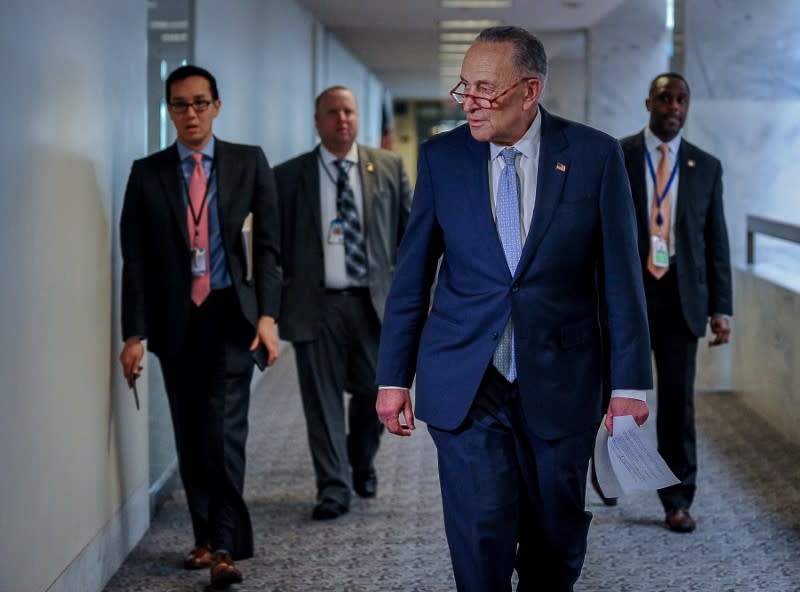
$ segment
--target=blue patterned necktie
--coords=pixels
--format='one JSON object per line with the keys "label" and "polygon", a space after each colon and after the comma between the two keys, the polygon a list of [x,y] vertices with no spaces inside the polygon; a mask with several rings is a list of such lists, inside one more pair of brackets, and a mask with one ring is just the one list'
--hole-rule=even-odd
{"label": "blue patterned necktie", "polygon": [[[510,274],[514,274],[521,255],[520,210],[519,189],[519,181],[515,166],[516,156],[521,153],[513,147],[507,147],[501,153],[505,165],[500,175],[496,199],[496,224],[505,255]],[[509,317],[502,337],[493,356],[493,364],[504,377],[511,382],[515,381],[517,374],[514,351],[514,334],[512,321]]]}
{"label": "blue patterned necktie", "polygon": [[336,160],[334,163],[338,170],[337,187],[337,213],[342,225],[346,270],[349,277],[360,280],[365,278],[367,274],[367,259],[363,235],[353,191],[349,181],[349,170],[354,163],[346,160]]}

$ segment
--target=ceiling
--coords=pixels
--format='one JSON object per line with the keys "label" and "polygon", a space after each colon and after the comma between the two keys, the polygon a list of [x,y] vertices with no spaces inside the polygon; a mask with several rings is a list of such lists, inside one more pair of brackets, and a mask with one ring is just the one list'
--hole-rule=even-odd
{"label": "ceiling", "polygon": [[[449,20],[478,19],[492,19],[526,28],[540,36],[550,57],[574,52],[583,55],[584,41],[581,31],[589,27],[620,4],[623,0],[488,0],[508,7],[478,8],[460,8],[442,7],[449,3],[471,3],[476,0],[297,0],[379,77],[395,98],[440,98],[458,77],[464,46],[480,31],[481,25],[464,28],[444,28]],[[463,37],[442,37],[446,33],[461,33]]]}

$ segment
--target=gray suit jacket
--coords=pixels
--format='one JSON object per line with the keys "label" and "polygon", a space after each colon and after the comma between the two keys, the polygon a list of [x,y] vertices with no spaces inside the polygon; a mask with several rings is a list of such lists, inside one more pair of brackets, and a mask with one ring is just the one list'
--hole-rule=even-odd
{"label": "gray suit jacket", "polygon": [[[685,140],[681,140],[679,151],[680,169],[675,230],[678,287],[683,315],[689,328],[698,338],[705,335],[708,317],[714,314],[733,315],[730,252],[722,199],[722,168],[719,160]],[[640,258],[645,275],[649,251],[650,231],[647,211],[648,201],[652,196],[647,196],[645,174],[644,136],[641,132],[620,140],[630,181],[637,219]]]}
{"label": "gray suit jacket", "polygon": [[[319,334],[324,293],[324,275],[323,238],[321,230],[320,186],[317,149],[292,159],[276,167],[275,172],[278,188],[281,229],[281,255],[284,275],[279,330],[281,338],[293,342],[315,340]],[[397,260],[397,249],[407,223],[411,200],[411,189],[400,158],[391,152],[358,145],[360,171],[364,205],[363,220],[368,262],[368,281],[372,304],[378,316],[382,321],[385,303]]]}

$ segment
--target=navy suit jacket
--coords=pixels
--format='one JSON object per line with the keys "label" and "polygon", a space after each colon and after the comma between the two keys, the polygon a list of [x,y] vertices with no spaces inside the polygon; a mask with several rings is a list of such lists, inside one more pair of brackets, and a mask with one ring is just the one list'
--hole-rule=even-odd
{"label": "navy suit jacket", "polygon": [[[595,428],[600,419],[604,356],[601,329],[607,318],[611,389],[646,389],[652,386],[649,338],[630,187],[618,142],[604,133],[551,115],[541,108],[542,128],[536,198],[531,225],[515,275],[509,273],[493,217],[489,191],[489,143],[475,141],[466,125],[432,138],[421,148],[418,178],[408,227],[401,244],[398,265],[386,307],[379,354],[378,384],[410,387],[416,372],[416,416],[440,429],[456,429],[466,417],[510,314],[514,320],[518,376],[524,420],[537,436],[551,440]],[[428,317],[429,293],[441,257],[432,309]]]}

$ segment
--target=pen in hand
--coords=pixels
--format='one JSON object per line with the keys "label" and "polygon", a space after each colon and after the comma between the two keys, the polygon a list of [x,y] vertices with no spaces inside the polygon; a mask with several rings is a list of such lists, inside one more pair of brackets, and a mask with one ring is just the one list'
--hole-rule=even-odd
{"label": "pen in hand", "polygon": [[140,374],[138,373],[132,373],[129,382],[129,386],[133,391],[136,407],[137,411],[140,409],[140,405],[137,387],[136,386],[136,381]]}

